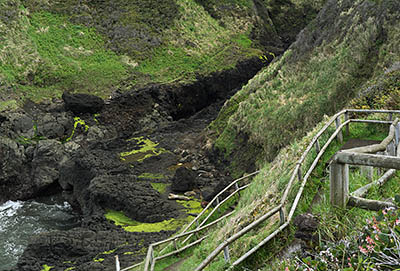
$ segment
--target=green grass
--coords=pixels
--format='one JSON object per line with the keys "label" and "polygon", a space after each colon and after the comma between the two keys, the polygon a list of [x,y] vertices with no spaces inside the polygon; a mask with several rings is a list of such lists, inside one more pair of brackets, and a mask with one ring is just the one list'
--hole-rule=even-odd
{"label": "green grass", "polygon": [[[14,44],[0,52],[0,57],[4,60],[0,66],[0,74],[10,85],[14,85],[17,92],[24,97],[36,100],[53,97],[59,97],[63,91],[70,91],[89,92],[103,97],[122,80],[126,77],[127,67],[115,53],[105,48],[104,38],[92,28],[76,25],[69,22],[68,17],[61,15],[42,11],[32,13],[29,17],[25,16],[28,11],[21,6],[21,14],[19,19],[9,30],[7,34],[20,37],[20,45]],[[7,42],[9,43],[13,40],[8,36]]]}
{"label": "green grass", "polygon": [[[33,14],[30,20],[31,26],[28,32],[30,37],[33,41],[42,59],[42,63],[40,64],[33,80],[33,87],[53,88],[56,87],[62,90],[78,90],[81,92],[91,92],[102,96],[126,76],[126,69],[118,56],[110,50],[105,49],[104,40],[94,29],[71,24],[66,17],[45,12],[38,12]],[[27,96],[33,90],[32,87],[26,87]]]}

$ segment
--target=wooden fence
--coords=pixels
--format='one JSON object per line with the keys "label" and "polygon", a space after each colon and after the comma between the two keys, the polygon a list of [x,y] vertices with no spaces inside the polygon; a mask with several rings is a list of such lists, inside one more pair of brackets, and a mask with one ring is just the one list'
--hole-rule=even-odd
{"label": "wooden fence", "polygon": [[[399,110],[376,110],[346,109],[334,115],[325,125],[313,138],[294,167],[291,177],[283,193],[280,204],[272,208],[241,230],[225,240],[210,254],[206,258],[195,270],[198,271],[202,270],[206,267],[223,251],[225,260],[229,263],[231,260],[229,254],[229,245],[236,241],[245,234],[278,213],[280,217],[280,225],[271,234],[232,263],[230,265],[230,269],[238,265],[281,232],[290,224],[307,182],[322,156],[332,142],[336,139],[340,142],[343,142],[343,128],[349,134],[349,123],[365,123],[392,124],[393,114],[400,114]],[[222,195],[227,192],[230,188],[235,187],[235,190],[228,196],[229,198],[246,188],[249,184],[239,187],[238,183],[246,179],[259,173],[259,170],[251,174],[235,180],[222,191],[216,195],[212,201],[207,206],[180,234],[162,241],[150,245],[148,251],[147,256],[144,262],[144,271],[154,270],[156,261],[181,252],[190,247],[197,245],[207,237],[207,235],[200,237],[199,233],[231,215],[234,211],[229,213],[210,223],[206,224],[211,215],[226,202],[227,198],[221,201]],[[379,114],[388,114],[388,121],[360,119],[350,119],[350,114],[354,115],[359,114],[366,115],[374,113]],[[175,250],[167,254],[154,257],[154,248],[167,243],[175,245]],[[320,141],[321,136],[327,132],[331,125],[335,125],[335,130],[321,148]],[[301,184],[292,203],[288,203],[288,197],[293,188],[296,181]],[[178,239],[185,237],[181,244],[186,243],[194,233],[197,240],[178,249]],[[313,147],[316,151],[316,156],[310,166],[305,165],[306,158],[311,155]],[[204,218],[207,212],[215,202],[218,205]],[[125,271],[143,264],[143,262],[120,270]],[[195,223],[197,226],[195,230],[188,231]],[[303,170],[307,172],[303,176]],[[287,216],[286,210],[290,210]],[[198,222],[203,218],[201,223]]]}

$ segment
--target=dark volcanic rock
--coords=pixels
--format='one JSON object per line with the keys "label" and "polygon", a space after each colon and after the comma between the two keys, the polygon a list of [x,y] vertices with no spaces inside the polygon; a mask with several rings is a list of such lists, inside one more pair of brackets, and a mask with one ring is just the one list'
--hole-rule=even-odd
{"label": "dark volcanic rock", "polygon": [[159,193],[153,189],[149,183],[137,181],[137,177],[134,175],[135,169],[122,162],[118,154],[120,148],[129,143],[123,140],[116,139],[100,144],[95,144],[86,149],[83,149],[76,153],[72,159],[64,161],[60,170],[60,177],[59,181],[61,186],[64,190],[69,191],[68,196],[68,200],[75,208],[80,209],[85,216],[89,216],[95,214],[103,214],[105,209],[110,209],[123,211],[132,218],[138,221],[145,222],[157,222],[177,215],[177,211],[168,200],[161,198]]}
{"label": "dark volcanic rock", "polygon": [[100,98],[96,96],[87,94],[72,94],[65,92],[64,92],[62,96],[62,97],[64,101],[66,110],[71,110],[71,111],[76,114],[92,113],[98,113],[102,109],[104,105],[104,101]]}
{"label": "dark volcanic rock", "polygon": [[30,178],[30,168],[28,164],[28,159],[25,154],[25,147],[20,145],[12,139],[5,137],[0,137],[0,203],[10,199],[12,200],[28,198],[28,197],[33,195],[35,188],[33,182],[27,182]]}
{"label": "dark volcanic rock", "polygon": [[112,176],[108,175],[97,177],[91,180],[88,190],[90,200],[89,203],[106,208],[117,210],[122,210],[130,217],[138,221],[151,223],[165,220],[178,215],[176,208],[171,203],[171,202],[161,198],[159,193],[153,189],[149,183],[136,181],[136,177],[131,175],[120,175]]}
{"label": "dark volcanic rock", "polygon": [[316,238],[315,233],[319,225],[319,221],[318,218],[313,215],[309,213],[305,213],[295,217],[294,222],[294,224],[297,228],[295,235],[295,237],[301,239],[305,241],[313,240]]}
{"label": "dark volcanic rock", "polygon": [[193,190],[196,186],[196,173],[191,170],[184,167],[181,167],[177,169],[173,178],[172,181],[171,189],[175,192],[185,192],[191,190]]}

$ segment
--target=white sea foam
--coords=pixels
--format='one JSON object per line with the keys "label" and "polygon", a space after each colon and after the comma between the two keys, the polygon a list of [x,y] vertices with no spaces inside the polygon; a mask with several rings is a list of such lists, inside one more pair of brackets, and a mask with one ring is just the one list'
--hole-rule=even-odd
{"label": "white sea foam", "polygon": [[19,201],[8,201],[1,205],[0,206],[0,218],[6,216],[11,216],[15,215],[20,208],[23,207],[23,202]]}

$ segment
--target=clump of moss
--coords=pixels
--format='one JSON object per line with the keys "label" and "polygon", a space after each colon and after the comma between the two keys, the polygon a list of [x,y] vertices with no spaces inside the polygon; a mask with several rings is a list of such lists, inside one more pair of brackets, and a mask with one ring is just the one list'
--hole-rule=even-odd
{"label": "clump of moss", "polygon": [[74,120],[75,121],[74,124],[73,129],[71,135],[67,138],[66,138],[64,142],[66,142],[70,141],[73,137],[78,126],[84,127],[83,128],[86,133],[90,127],[85,123],[84,119],[83,121],[80,117],[75,117]]}
{"label": "clump of moss", "polygon": [[[120,226],[126,231],[131,232],[158,232],[162,230],[169,230],[174,231],[178,229],[184,225],[190,222],[193,218],[190,216],[183,216],[178,218],[174,218],[154,223],[143,223],[133,220],[128,217],[121,211],[107,210],[105,216],[108,220],[113,221],[115,225]],[[185,207],[185,212],[189,214],[190,213],[201,213],[202,209],[200,201],[197,199],[193,199],[189,201],[176,201]]]}
{"label": "clump of moss", "polygon": [[203,208],[201,205],[201,204],[200,200],[196,199],[192,199],[188,201],[180,200],[177,201],[177,202],[185,207],[185,211],[188,213],[196,214],[200,213],[203,209]]}
{"label": "clump of moss", "polygon": [[136,142],[139,147],[139,149],[135,149],[131,151],[126,152],[122,152],[120,155],[121,160],[127,162],[142,162],[146,159],[150,157],[157,156],[168,151],[163,148],[158,148],[156,147],[160,144],[154,142],[149,139],[145,138],[142,135],[141,137],[133,138],[128,141],[136,141]]}
{"label": "clump of moss", "polygon": [[108,255],[113,253],[117,250],[115,249],[107,251],[101,253],[101,254]]}
{"label": "clump of moss", "polygon": [[40,271],[49,271],[55,267],[53,266],[49,266],[45,264],[46,265],[41,266],[44,268]]}
{"label": "clump of moss", "polygon": [[125,231],[132,232],[158,232],[162,230],[176,230],[188,222],[188,218],[178,219],[173,219],[165,220],[160,222],[152,223],[142,223],[131,219],[126,216],[123,212],[119,211],[108,210],[105,216],[107,219],[113,221],[116,225],[121,226]]}
{"label": "clump of moss", "polygon": [[156,190],[160,193],[162,194],[166,192],[166,187],[167,189],[168,184],[162,183],[151,183],[151,187],[152,186],[154,190]]}
{"label": "clump of moss", "polygon": [[152,173],[143,173],[137,177],[140,179],[144,179],[155,180],[163,179],[166,177],[162,174]]}
{"label": "clump of moss", "polygon": [[0,102],[0,112],[6,111],[8,110],[12,110],[18,108],[18,105],[16,100],[12,99],[10,100]]}

